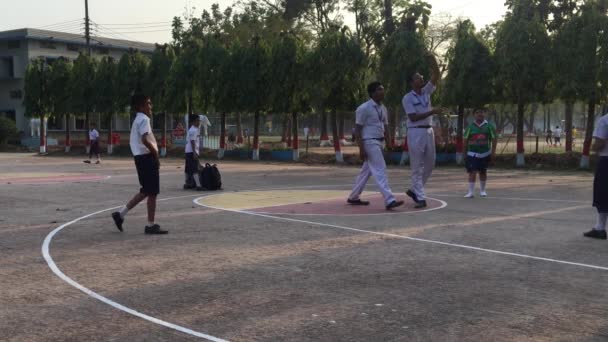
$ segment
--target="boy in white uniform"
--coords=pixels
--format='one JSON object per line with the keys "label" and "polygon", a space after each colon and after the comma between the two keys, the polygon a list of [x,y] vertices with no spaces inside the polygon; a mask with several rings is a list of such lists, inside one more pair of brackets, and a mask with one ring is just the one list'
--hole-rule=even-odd
{"label": "boy in white uniform", "polygon": [[380,190],[383,195],[386,209],[390,210],[404,204],[404,201],[397,201],[393,195],[389,187],[386,172],[386,166],[382,150],[382,142],[387,141],[388,123],[387,109],[382,103],[384,96],[384,88],[380,82],[373,82],[368,85],[368,93],[371,99],[360,106],[356,112],[356,122],[355,133],[356,139],[360,152],[360,156],[364,163],[352,191],[346,202],[352,205],[370,205],[369,201],[360,200],[360,196],[370,176],[373,175]]}
{"label": "boy in white uniform", "polygon": [[594,141],[592,148],[597,154],[598,158],[593,187],[593,205],[597,210],[597,221],[595,227],[591,230],[585,233],[584,236],[587,237],[606,240],[607,236],[605,228],[608,216],[608,114],[604,114],[599,120],[593,133]]}
{"label": "boy in white uniform", "polygon": [[91,122],[90,126],[89,135],[90,144],[89,157],[88,159],[83,162],[89,164],[90,164],[93,154],[95,154],[97,158],[96,164],[100,164],[99,138],[99,132],[94,128],[96,128],[96,124]]}
{"label": "boy in white uniform", "polygon": [[191,125],[188,131],[185,152],[185,183],[183,187],[185,189],[195,189],[199,191],[202,190],[201,184],[197,184],[197,178],[199,164],[200,142],[200,125],[201,123],[200,116],[196,115],[192,115],[190,118]]}

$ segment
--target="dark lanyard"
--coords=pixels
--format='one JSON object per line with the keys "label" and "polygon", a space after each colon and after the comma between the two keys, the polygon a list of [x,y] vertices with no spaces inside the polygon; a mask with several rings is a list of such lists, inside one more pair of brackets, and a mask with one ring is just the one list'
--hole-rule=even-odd
{"label": "dark lanyard", "polygon": [[383,118],[382,111],[379,106],[374,106],[374,108],[376,111],[378,115],[378,118],[381,123],[383,123]]}

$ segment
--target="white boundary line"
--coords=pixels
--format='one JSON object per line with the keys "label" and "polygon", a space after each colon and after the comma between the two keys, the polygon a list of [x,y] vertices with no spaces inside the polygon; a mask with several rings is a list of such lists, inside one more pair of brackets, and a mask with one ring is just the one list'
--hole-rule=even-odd
{"label": "white boundary line", "polygon": [[[395,215],[408,214],[412,214],[428,212],[445,208],[448,204],[444,201],[435,198],[427,197],[429,199],[439,202],[440,206],[433,208],[403,212],[401,211],[387,211],[383,213],[361,214],[307,214],[285,213],[275,213],[251,211],[256,209],[255,208],[251,209],[242,210],[242,212],[253,213],[268,215],[278,215],[301,216],[332,216],[336,217],[357,216],[374,216],[390,214]],[[301,202],[275,205],[262,207],[265,208],[269,208],[301,204],[305,203],[310,201],[303,201]],[[238,193],[257,192],[267,192],[279,190],[287,190],[285,189],[270,189],[268,190],[259,190],[241,191]],[[226,193],[217,193],[219,194],[214,194],[197,198],[193,201],[197,201],[200,199],[220,196]],[[210,207],[203,204],[197,203],[197,205],[205,207]],[[330,200],[339,199],[343,197],[336,197],[334,198],[330,198]],[[217,208],[216,209],[227,211],[229,209]]]}
{"label": "white boundary line", "polygon": [[496,254],[550,262],[608,271],[608,267],[594,265],[567,261],[556,259],[535,256],[510,252],[489,249],[461,244],[457,244],[433,240],[412,237],[388,233],[371,231],[338,225],[324,223],[276,216],[258,213],[221,208],[205,205],[198,203],[199,198],[195,198],[193,202],[198,205],[212,209],[221,210],[229,212],[237,213],[272,219],[283,221],[293,222],[339,229],[344,230],[377,235],[408,240],[440,245]]}
{"label": "white boundary line", "polygon": [[[95,215],[122,207],[123,206],[119,206],[98,211],[78,218],[64,224],[54,229],[51,233],[47,235],[42,246],[42,253],[46,262],[54,273],[61,279],[70,285],[90,296],[117,309],[145,320],[189,335],[206,339],[215,342],[227,342],[226,340],[192,330],[145,314],[132,309],[109,299],[85,287],[64,274],[58,267],[50,255],[49,248],[51,242],[54,236],[66,227],[77,222]],[[184,196],[161,199],[158,201],[166,201],[176,199],[193,197],[199,195]]]}

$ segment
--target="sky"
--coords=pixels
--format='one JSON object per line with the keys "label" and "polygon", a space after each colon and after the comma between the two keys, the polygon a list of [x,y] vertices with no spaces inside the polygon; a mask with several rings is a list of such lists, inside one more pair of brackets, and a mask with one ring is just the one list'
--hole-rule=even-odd
{"label": "sky", "polygon": [[[233,3],[233,0],[89,0],[89,14],[92,21],[96,24],[93,28],[93,34],[104,37],[142,41],[152,43],[163,43],[171,41],[171,21],[174,16],[183,16],[186,7],[196,7],[195,15],[199,15],[203,9],[209,9],[213,3],[219,3],[222,9]],[[0,17],[0,31],[23,28],[38,28],[75,33],[84,33],[84,0],[20,0],[10,2],[9,8],[4,8]],[[426,0],[433,5],[433,13],[430,20],[449,14],[455,17],[462,17],[471,19],[477,28],[481,28],[500,19],[506,11],[503,0]],[[347,24],[350,19],[346,17]]]}

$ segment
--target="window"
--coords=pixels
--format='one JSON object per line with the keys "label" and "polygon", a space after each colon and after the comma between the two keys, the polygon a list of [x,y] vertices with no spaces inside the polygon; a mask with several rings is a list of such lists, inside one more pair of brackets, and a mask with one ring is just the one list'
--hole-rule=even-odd
{"label": "window", "polygon": [[14,90],[10,91],[10,98],[13,99],[22,99],[23,95],[23,94],[22,90]]}
{"label": "window", "polygon": [[44,49],[57,49],[55,42],[51,41],[41,41],[40,43],[40,47]]}
{"label": "window", "polygon": [[78,52],[80,50],[78,45],[74,44],[67,44],[67,50],[70,51]]}
{"label": "window", "polygon": [[14,78],[14,62],[13,57],[0,57],[0,79],[3,78]]}
{"label": "window", "polygon": [[104,55],[109,55],[109,49],[107,48],[101,47],[97,49],[99,54]]}
{"label": "window", "polygon": [[16,120],[16,112],[13,110],[3,110],[5,111],[0,110],[0,117],[5,117],[10,119],[14,121]]}
{"label": "window", "polygon": [[8,43],[8,48],[11,49],[16,49],[20,48],[21,44],[20,44],[21,42],[17,40],[9,40]]}

